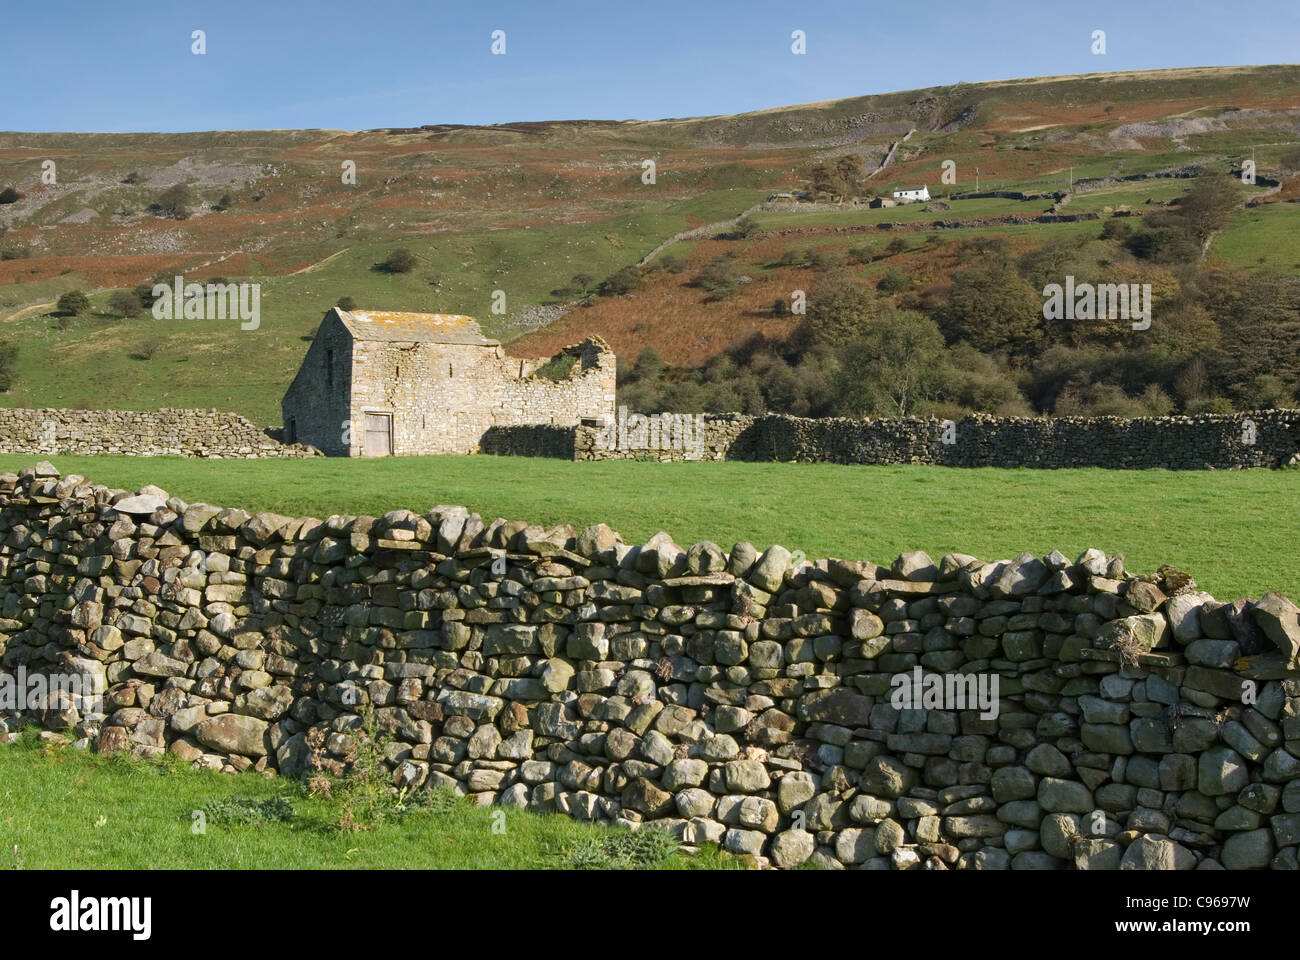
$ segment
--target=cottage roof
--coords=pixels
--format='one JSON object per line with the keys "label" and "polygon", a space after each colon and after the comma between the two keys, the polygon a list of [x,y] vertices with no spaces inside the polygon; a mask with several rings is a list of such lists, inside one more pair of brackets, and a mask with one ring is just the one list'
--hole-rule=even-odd
{"label": "cottage roof", "polygon": [[498,345],[499,341],[485,338],[478,324],[473,318],[463,315],[416,313],[389,311],[361,310],[346,311],[334,308],[340,320],[356,340],[371,341],[394,341],[468,344],[488,346]]}

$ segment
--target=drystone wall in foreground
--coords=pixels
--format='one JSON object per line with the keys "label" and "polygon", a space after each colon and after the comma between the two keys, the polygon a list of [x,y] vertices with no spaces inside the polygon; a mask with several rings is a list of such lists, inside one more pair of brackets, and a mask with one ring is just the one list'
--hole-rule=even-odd
{"label": "drystone wall in foreground", "polygon": [[579,530],[482,519],[457,506],[371,517],[292,518],[183,502],[155,488],[117,492],[43,465],[0,477],[0,679],[74,674],[106,691],[99,719],[92,701],[47,703],[39,718],[102,753],[173,754],[222,771],[275,769],[289,777],[346,771],[368,710],[394,737],[386,750],[394,785],[451,788],[488,803],[672,831],[688,844],[709,841],[784,869],[812,861],[826,867],[969,869],[1296,869],[1300,822],[1300,610],[1281,596],[1219,604],[1174,569],[1137,579],[1101,551],[984,563],[963,555],[904,554],[890,566],[834,559],[796,565],[783,547],[677,545],[664,533],[632,546],[603,524]]}

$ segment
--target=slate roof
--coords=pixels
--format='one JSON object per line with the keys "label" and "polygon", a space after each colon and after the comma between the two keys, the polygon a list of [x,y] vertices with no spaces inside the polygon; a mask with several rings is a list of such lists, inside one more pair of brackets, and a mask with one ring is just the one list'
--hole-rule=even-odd
{"label": "slate roof", "polygon": [[415,313],[388,311],[360,310],[346,311],[334,308],[340,320],[356,340],[448,343],[490,346],[499,345],[499,341],[485,338],[476,320],[464,315]]}

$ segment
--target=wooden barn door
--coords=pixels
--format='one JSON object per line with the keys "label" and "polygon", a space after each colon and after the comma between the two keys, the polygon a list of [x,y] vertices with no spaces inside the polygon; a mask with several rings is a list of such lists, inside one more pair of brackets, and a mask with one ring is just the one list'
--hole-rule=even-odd
{"label": "wooden barn door", "polygon": [[377,457],[388,456],[392,454],[392,415],[388,413],[379,413],[365,412],[363,456],[370,457]]}

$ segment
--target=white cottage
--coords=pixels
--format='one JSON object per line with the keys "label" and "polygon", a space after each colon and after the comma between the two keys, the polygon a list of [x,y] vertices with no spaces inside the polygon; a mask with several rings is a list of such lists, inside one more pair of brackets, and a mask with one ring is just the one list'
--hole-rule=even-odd
{"label": "white cottage", "polygon": [[931,197],[928,191],[928,185],[918,189],[909,189],[895,190],[893,193],[893,199],[905,202],[922,201],[929,201]]}

